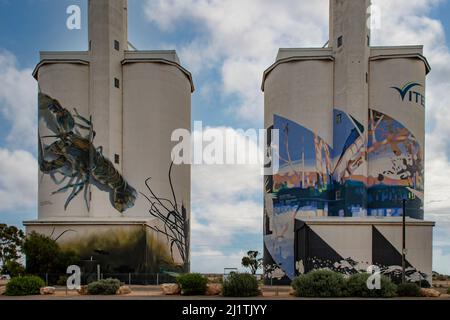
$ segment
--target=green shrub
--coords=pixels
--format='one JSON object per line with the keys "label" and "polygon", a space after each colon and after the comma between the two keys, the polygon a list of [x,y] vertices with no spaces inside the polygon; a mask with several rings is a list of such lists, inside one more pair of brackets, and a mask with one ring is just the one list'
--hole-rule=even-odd
{"label": "green shrub", "polygon": [[177,277],[177,281],[180,286],[182,295],[204,295],[206,290],[208,280],[207,278],[198,273],[187,273]]}
{"label": "green shrub", "polygon": [[111,278],[107,279],[104,279],[90,283],[87,288],[88,294],[95,295],[115,295],[117,291],[120,287],[120,281],[116,279],[112,279]]}
{"label": "green shrub", "polygon": [[301,297],[340,297],[345,295],[345,280],[342,274],[328,270],[315,270],[295,278],[292,283],[295,295]]}
{"label": "green shrub", "polygon": [[358,297],[386,297],[386,298],[395,296],[397,287],[387,276],[381,275],[380,284],[380,289],[369,289],[367,286],[367,279],[372,275],[368,273],[363,272],[354,274],[347,279],[346,284],[346,292],[347,296]]}
{"label": "green shrub", "polygon": [[6,287],[5,295],[10,296],[14,296],[35,295],[40,294],[40,288],[45,286],[45,282],[40,278],[36,276],[20,276],[11,279],[7,284]]}
{"label": "green shrub", "polygon": [[401,297],[416,297],[421,296],[420,289],[420,288],[417,284],[413,283],[405,283],[403,284],[399,284],[397,287],[397,295]]}
{"label": "green shrub", "polygon": [[224,296],[233,297],[244,297],[259,296],[260,292],[257,279],[254,275],[247,273],[233,273],[228,276],[226,280],[223,281],[223,287],[222,291]]}
{"label": "green shrub", "polygon": [[450,294],[450,287],[448,288],[447,289],[447,294]]}

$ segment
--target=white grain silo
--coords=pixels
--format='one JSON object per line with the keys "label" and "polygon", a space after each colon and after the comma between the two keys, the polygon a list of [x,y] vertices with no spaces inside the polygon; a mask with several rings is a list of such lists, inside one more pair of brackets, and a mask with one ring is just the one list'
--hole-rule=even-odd
{"label": "white grain silo", "polygon": [[432,265],[432,222],[423,221],[425,78],[430,68],[420,46],[384,47],[371,47],[369,24],[370,0],[330,0],[330,25],[328,47],[312,49],[280,49],[275,63],[264,72],[262,88],[264,92],[265,128],[279,129],[278,155],[280,167],[278,172],[265,176],[264,223],[264,266],[267,277],[280,282],[290,283],[294,276],[319,268],[328,268],[347,274],[363,271],[370,265],[378,265],[383,273],[395,278],[401,275],[402,255],[401,231],[403,210],[401,200],[406,199],[406,245],[408,252],[406,258],[407,278],[412,281],[431,281]]}
{"label": "white grain silo", "polygon": [[85,52],[41,52],[41,60],[33,73],[39,84],[39,137],[41,142],[39,182],[39,211],[37,220],[24,222],[28,233],[34,231],[54,237],[63,248],[76,251],[83,260],[92,260],[101,266],[103,274],[121,272],[140,273],[189,270],[190,206],[190,165],[171,165],[172,131],[179,128],[191,129],[191,94],[194,89],[191,74],[182,67],[175,51],[129,51],[127,36],[127,0],[90,0],[88,4],[89,16],[89,50]]}

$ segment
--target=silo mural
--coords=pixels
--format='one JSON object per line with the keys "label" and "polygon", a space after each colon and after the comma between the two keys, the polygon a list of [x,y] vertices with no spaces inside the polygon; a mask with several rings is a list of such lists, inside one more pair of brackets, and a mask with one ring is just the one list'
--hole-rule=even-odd
{"label": "silo mural", "polygon": [[[294,247],[296,222],[306,218],[331,216],[340,217],[383,216],[402,216],[402,199],[409,196],[408,215],[412,217],[422,219],[423,179],[423,157],[420,145],[410,131],[397,121],[375,110],[369,109],[369,121],[368,138],[366,143],[364,127],[350,115],[336,108],[333,110],[334,120],[333,129],[334,135],[333,148],[315,133],[291,120],[277,115],[273,117],[273,129],[278,129],[280,133],[280,140],[277,146],[280,166],[278,173],[266,177],[264,218],[264,247],[266,272],[279,281],[287,283],[301,270],[308,270],[325,267],[352,273],[362,268],[359,261],[355,261],[356,257],[342,257],[337,254],[329,255],[325,251],[315,253],[315,258],[301,259],[297,261]],[[409,265],[412,277],[426,278],[426,275]],[[370,173],[367,178],[360,167],[365,162],[369,163]],[[398,275],[399,270],[389,265],[383,265],[385,273],[394,272]],[[322,247],[329,245],[322,241]]]}
{"label": "silo mural", "polygon": [[[90,118],[80,115],[76,108],[71,111],[61,105],[59,101],[44,93],[39,93],[39,120],[49,134],[39,134],[39,166],[41,175],[48,175],[54,183],[55,190],[48,197],[62,193],[67,196],[62,210],[66,210],[74,198],[82,196],[88,212],[91,201],[91,185],[109,194],[110,204],[117,212],[117,216],[134,206],[138,193],[123,177],[109,160],[103,155],[102,147],[94,144],[96,134]],[[151,182],[151,177],[144,179],[146,189],[139,192],[142,197],[148,201],[148,215],[156,221],[142,230],[140,227],[134,229],[115,227],[106,232],[90,232],[74,229],[62,230],[62,236],[58,237],[64,248],[75,251],[79,256],[87,259],[92,252],[100,251],[99,262],[105,261],[107,267],[105,272],[120,272],[126,269],[135,272],[159,272],[159,265],[174,271],[189,270],[189,218],[185,205],[177,200],[172,179],[173,162],[168,167],[167,183],[170,187],[172,199],[156,194]],[[131,260],[126,257],[132,250],[138,253]],[[74,233],[68,241],[64,236],[66,232]],[[152,257],[153,263],[145,262],[144,257]],[[150,237],[151,241],[144,241],[146,237]]]}
{"label": "silo mural", "polygon": [[[43,93],[39,93],[39,119],[45,123],[47,129],[53,133],[52,135],[39,135],[39,166],[41,173],[49,175],[58,188],[51,194],[62,193],[68,193],[64,206],[65,211],[71,200],[82,192],[86,206],[89,212],[90,202],[90,186],[94,185],[99,189],[109,193],[110,203],[118,212],[123,212],[134,205],[137,194],[136,190],[128,184],[109,159],[103,155],[102,147],[94,145],[95,132],[91,120],[79,114],[75,107],[72,112],[65,108],[55,99]],[[47,141],[52,141],[44,143],[43,139]]]}
{"label": "silo mural", "polygon": [[423,219],[423,201],[424,183],[423,152],[420,143],[409,130],[396,120],[378,111],[370,109],[369,114],[368,158],[370,166],[368,181],[368,206],[369,214],[373,216],[402,216],[402,210],[401,199],[409,199],[407,208],[409,217]]}
{"label": "silo mural", "polygon": [[333,125],[333,170],[332,174],[333,178],[333,192],[330,200],[334,200],[330,214],[332,216],[366,216],[366,187],[365,183],[366,179],[364,169],[366,162],[365,127],[349,114],[335,108],[333,111],[334,120]]}

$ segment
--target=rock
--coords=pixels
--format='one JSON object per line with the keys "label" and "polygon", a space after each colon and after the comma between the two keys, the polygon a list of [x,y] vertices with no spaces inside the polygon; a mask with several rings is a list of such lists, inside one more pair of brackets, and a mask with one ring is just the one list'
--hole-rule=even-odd
{"label": "rock", "polygon": [[83,295],[87,295],[88,293],[87,289],[88,287],[87,285],[83,285],[80,287],[81,288],[77,290],[78,294]]}
{"label": "rock", "polygon": [[5,286],[6,286],[6,285],[8,282],[8,280],[0,280],[0,287]]}
{"label": "rock", "polygon": [[440,292],[434,289],[426,288],[421,288],[420,291],[422,296],[425,297],[438,297],[442,294]]}
{"label": "rock", "polygon": [[222,291],[222,285],[218,283],[209,283],[211,284],[207,284],[206,293],[206,295],[220,295]]}
{"label": "rock", "polygon": [[4,294],[6,290],[6,286],[0,286],[0,295],[3,295]]}
{"label": "rock", "polygon": [[289,291],[289,295],[294,296],[295,296],[295,290],[291,287]]}
{"label": "rock", "polygon": [[56,289],[57,288],[53,287],[47,286],[49,287],[44,287],[40,288],[40,294],[43,295],[50,295],[55,293]]}
{"label": "rock", "polygon": [[128,286],[122,286],[117,290],[116,294],[119,295],[121,295],[130,294],[132,291],[130,287]]}
{"label": "rock", "polygon": [[168,295],[175,295],[180,294],[181,290],[180,286],[178,284],[174,283],[167,283],[161,285],[161,288],[163,292],[163,294]]}

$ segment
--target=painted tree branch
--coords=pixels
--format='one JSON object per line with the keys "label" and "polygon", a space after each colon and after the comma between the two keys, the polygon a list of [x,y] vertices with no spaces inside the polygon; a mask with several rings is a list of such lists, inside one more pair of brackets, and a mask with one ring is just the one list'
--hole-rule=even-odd
{"label": "painted tree branch", "polygon": [[150,184],[150,177],[145,180],[145,184],[150,194],[148,195],[141,193],[150,203],[149,213],[160,221],[163,227],[155,226],[149,226],[152,230],[165,236],[169,245],[172,259],[174,259],[174,248],[177,249],[185,267],[189,264],[189,223],[186,210],[183,204],[179,205],[176,198],[171,175],[173,165],[173,161],[169,167],[168,179],[173,199],[172,200],[157,196],[154,192]]}

